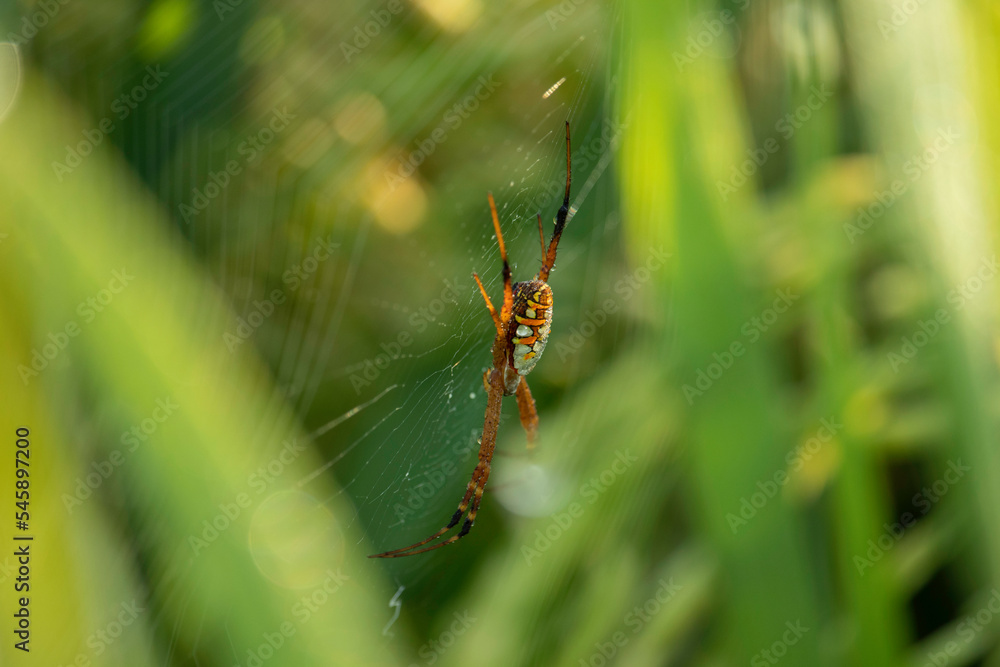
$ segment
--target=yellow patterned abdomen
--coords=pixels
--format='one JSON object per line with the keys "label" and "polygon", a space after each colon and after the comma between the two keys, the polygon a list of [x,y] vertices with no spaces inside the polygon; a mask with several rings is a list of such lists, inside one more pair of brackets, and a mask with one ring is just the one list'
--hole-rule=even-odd
{"label": "yellow patterned abdomen", "polygon": [[515,369],[519,375],[525,376],[532,370],[543,352],[551,327],[553,308],[552,290],[545,282],[532,280],[513,284],[513,316],[508,334],[508,359],[511,367]]}

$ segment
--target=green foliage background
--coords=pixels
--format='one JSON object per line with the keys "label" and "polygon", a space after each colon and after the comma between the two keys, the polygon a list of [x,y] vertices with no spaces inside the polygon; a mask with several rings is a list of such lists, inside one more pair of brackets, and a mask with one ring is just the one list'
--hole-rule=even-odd
{"label": "green foliage background", "polygon": [[[997,444],[996,166],[1000,13],[991,1],[900,3],[847,0],[700,2],[339,3],[166,0],[95,2],[13,2],[0,9],[0,60],[0,339],[4,451],[12,457],[15,427],[32,431],[32,651],[16,651],[8,627],[15,606],[13,556],[0,560],[2,664],[49,665],[458,665],[943,665],[1000,664],[995,603],[1000,597],[1000,455]],[[477,270],[499,294],[499,263],[485,204],[488,189],[497,196],[517,279],[536,270],[535,209],[547,220],[558,206],[549,186],[562,178],[562,119],[574,128],[576,207],[551,281],[558,303],[549,351],[530,378],[539,405],[542,441],[531,462],[549,475],[549,495],[523,492],[540,517],[503,509],[504,474],[523,465],[523,436],[508,400],[495,473],[475,530],[458,545],[413,558],[374,562],[365,555],[420,539],[450,515],[474,463],[467,454],[424,504],[398,509],[481,425],[491,323],[467,275]],[[179,406],[108,475],[100,471],[161,400]],[[408,179],[386,178],[438,128],[448,131]],[[486,76],[499,83],[457,126],[446,119]],[[95,316],[80,307],[108,286],[114,270],[135,275]],[[376,373],[366,365],[405,332],[414,338],[403,357]],[[125,114],[118,100],[158,67],[168,74]],[[291,287],[286,271],[316,257],[318,239],[337,248]],[[41,369],[26,370],[72,321],[81,327]],[[277,291],[282,300],[237,343],[238,325]],[[460,286],[439,317],[412,319],[451,284]],[[53,166],[90,136],[97,145],[68,172]],[[100,639],[130,602],[142,609],[111,642]],[[66,501],[95,472],[101,478],[87,498]],[[3,489],[14,488],[13,463],[2,465]]]}

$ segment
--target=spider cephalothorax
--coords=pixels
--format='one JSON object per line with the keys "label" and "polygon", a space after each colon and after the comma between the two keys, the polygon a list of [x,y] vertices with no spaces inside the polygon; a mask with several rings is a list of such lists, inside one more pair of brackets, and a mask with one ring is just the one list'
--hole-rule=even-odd
{"label": "spider cephalothorax", "polygon": [[[565,194],[563,203],[557,214],[553,234],[546,250],[540,214],[538,224],[543,256],[542,266],[534,279],[511,284],[511,273],[494,200],[490,192],[488,199],[503,265],[502,271],[504,298],[500,313],[496,311],[477,273],[473,275],[493,320],[497,331],[492,350],[494,364],[484,373],[483,380],[487,393],[487,406],[478,462],[461,503],[448,524],[430,537],[406,547],[377,554],[370,557],[388,558],[406,556],[431,550],[453,543],[468,533],[474,523],[490,472],[498,429],[502,396],[516,395],[521,422],[526,432],[530,449],[536,439],[538,416],[525,376],[534,368],[544,350],[551,326],[553,309],[552,291],[546,280],[554,265],[557,247],[568,217],[571,176],[569,122],[566,126],[566,150],[567,162]],[[468,514],[459,533],[431,546],[422,547],[442,536],[458,524],[468,510]]]}

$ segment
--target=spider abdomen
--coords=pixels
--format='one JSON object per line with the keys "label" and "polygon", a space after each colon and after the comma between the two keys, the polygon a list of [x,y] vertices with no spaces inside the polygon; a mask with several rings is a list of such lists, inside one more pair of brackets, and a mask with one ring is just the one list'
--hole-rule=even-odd
{"label": "spider abdomen", "polygon": [[512,318],[508,335],[508,356],[511,366],[517,371],[518,375],[525,376],[533,369],[543,352],[550,332],[553,310],[553,299],[551,289],[547,283],[539,280],[532,280],[513,284],[513,301]]}

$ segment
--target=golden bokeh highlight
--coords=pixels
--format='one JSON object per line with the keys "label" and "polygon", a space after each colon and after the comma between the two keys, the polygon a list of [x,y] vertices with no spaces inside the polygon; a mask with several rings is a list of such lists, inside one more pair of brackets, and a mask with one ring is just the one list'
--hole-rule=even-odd
{"label": "golden bokeh highlight", "polygon": [[469,29],[483,13],[483,6],[480,0],[414,0],[414,4],[443,29],[453,33],[460,33]]}
{"label": "golden bokeh highlight", "polygon": [[398,176],[398,162],[394,160],[373,160],[364,171],[363,182],[364,202],[381,227],[394,234],[405,234],[416,228],[424,221],[428,206],[428,195],[414,174],[404,178]]}
{"label": "golden bokeh highlight", "polygon": [[384,106],[377,97],[367,92],[361,92],[346,97],[339,107],[335,115],[334,126],[337,132],[345,141],[357,145],[368,141],[378,134],[384,131],[386,122],[386,114]]}

